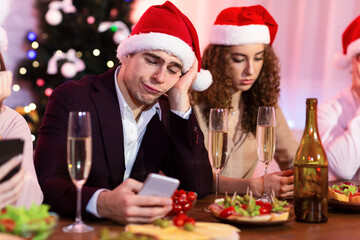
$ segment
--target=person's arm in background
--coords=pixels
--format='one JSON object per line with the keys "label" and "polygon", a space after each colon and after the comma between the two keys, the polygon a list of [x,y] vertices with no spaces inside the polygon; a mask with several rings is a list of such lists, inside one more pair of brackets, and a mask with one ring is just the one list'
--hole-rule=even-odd
{"label": "person's arm in background", "polygon": [[360,62],[359,58],[354,57],[352,62],[353,66],[353,80],[351,89],[347,89],[343,91],[333,99],[320,105],[318,109],[318,124],[320,136],[327,155],[329,166],[329,173],[336,177],[338,179],[352,179],[360,167],[360,103],[359,99],[360,89],[360,79],[359,68]]}
{"label": "person's arm in background", "polygon": [[[18,199],[21,192],[23,188],[24,170],[20,168],[20,171],[18,172],[12,177],[8,180],[2,183],[0,183],[0,210],[9,204],[14,205]],[[22,158],[22,156],[21,155],[13,158],[9,161],[0,166],[0,179],[1,179],[6,176],[9,172],[21,162]]]}
{"label": "person's arm in background", "polygon": [[24,145],[22,161],[21,165],[23,170],[25,171],[24,179],[23,188],[16,204],[18,206],[22,206],[29,207],[33,203],[38,205],[42,203],[43,199],[43,195],[38,181],[34,166],[33,155],[33,145],[30,131],[28,125],[23,117],[15,111],[5,106],[2,106],[6,108],[1,111],[1,118],[4,117],[12,120],[7,123],[3,130],[3,137],[9,139],[14,139],[19,138],[24,140]]}
{"label": "person's arm in background", "polygon": [[[18,190],[17,199],[14,203],[18,206],[22,206],[29,207],[32,203],[41,204],[43,197],[37,178],[34,167],[33,158],[33,147],[30,130],[24,118],[15,111],[3,105],[0,109],[0,133],[4,139],[12,139],[19,138],[24,140],[24,151],[21,160],[22,164],[22,173],[17,174],[16,177],[18,186],[13,186],[11,191]],[[12,78],[12,73],[9,71],[2,71],[0,74],[0,103],[11,94]],[[22,189],[18,187],[23,186]]]}

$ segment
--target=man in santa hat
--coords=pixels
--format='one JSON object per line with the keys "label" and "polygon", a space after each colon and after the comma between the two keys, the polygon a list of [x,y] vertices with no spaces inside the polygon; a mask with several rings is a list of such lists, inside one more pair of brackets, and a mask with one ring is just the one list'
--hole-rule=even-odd
{"label": "man in santa hat", "polygon": [[79,81],[65,83],[54,90],[49,100],[39,133],[35,157],[35,164],[40,184],[44,193],[44,202],[50,205],[52,210],[63,216],[74,216],[76,211],[76,189],[69,176],[66,161],[66,143],[69,111],[87,111],[91,113],[92,133],[92,165],[89,176],[82,190],[82,212],[84,217],[107,218],[119,223],[140,222],[150,222],[167,214],[172,208],[172,198],[136,195],[149,173],[162,173],[180,180],[180,188],[197,192],[199,197],[203,197],[209,193],[212,187],[212,172],[204,142],[204,138],[190,104],[188,92],[191,87],[197,90],[203,90],[211,84],[211,76],[209,72],[201,71],[199,43],[196,31],[189,19],[169,1],[161,5],[149,7],[134,28],[130,36],[119,45],[117,55],[121,64],[99,76],[88,76]]}
{"label": "man in santa hat", "polygon": [[329,180],[339,179],[344,180],[360,180],[360,89],[360,16],[359,16],[351,22],[344,32],[342,38],[343,50],[343,54],[336,55],[335,60],[335,64],[342,69],[348,69],[351,65],[352,83],[350,87],[342,90],[332,99],[325,102],[318,107],[318,123],[321,139],[327,155],[329,167]]}

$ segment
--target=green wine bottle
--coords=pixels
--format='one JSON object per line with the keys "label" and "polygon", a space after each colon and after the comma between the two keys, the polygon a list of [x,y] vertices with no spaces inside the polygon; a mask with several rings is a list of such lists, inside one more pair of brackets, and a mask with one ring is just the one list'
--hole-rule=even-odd
{"label": "green wine bottle", "polygon": [[326,155],[318,133],[317,120],[317,98],[310,98],[306,100],[306,122],[301,142],[295,156],[294,169],[294,208],[296,221],[315,223],[326,222],[328,218],[328,200],[327,196],[328,186],[328,164]]}

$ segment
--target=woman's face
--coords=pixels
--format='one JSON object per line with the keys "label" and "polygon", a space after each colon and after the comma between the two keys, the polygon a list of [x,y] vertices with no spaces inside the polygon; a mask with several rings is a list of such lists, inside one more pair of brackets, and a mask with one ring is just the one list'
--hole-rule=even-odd
{"label": "woman's face", "polygon": [[230,65],[232,73],[232,82],[233,88],[237,91],[248,91],[257,79],[261,71],[263,65],[264,59],[265,44],[249,44],[247,45],[238,45],[230,47]]}

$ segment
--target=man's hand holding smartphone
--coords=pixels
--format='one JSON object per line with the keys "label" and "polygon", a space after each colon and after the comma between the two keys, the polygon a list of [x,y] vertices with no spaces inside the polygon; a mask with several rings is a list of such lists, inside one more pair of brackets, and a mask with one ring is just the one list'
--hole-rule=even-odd
{"label": "man's hand holding smartphone", "polygon": [[143,186],[137,195],[156,196],[165,197],[170,198],[174,193],[180,183],[178,179],[173,178],[162,175],[151,173],[150,173],[145,181]]}
{"label": "man's hand holding smartphone", "polygon": [[[172,201],[171,197],[178,185],[178,180],[167,179],[167,177],[156,174],[149,174],[148,179],[143,183],[133,179],[128,179],[111,191],[105,191],[100,193],[97,203],[97,207],[98,213],[101,217],[110,219],[121,224],[136,223],[150,223],[157,219],[165,216],[172,208]],[[169,185],[162,185],[162,184],[170,180],[171,184]],[[166,190],[160,187],[165,186]],[[158,182],[161,185],[157,185]]]}

